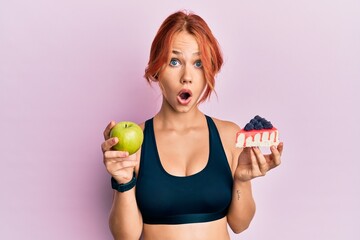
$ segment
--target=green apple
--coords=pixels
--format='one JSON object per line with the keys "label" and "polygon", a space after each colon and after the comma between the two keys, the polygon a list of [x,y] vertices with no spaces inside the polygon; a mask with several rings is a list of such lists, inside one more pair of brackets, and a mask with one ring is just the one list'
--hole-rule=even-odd
{"label": "green apple", "polygon": [[130,155],[138,151],[142,144],[143,140],[143,132],[140,126],[135,123],[128,121],[124,121],[118,123],[112,128],[110,133],[110,137],[117,137],[119,140],[117,144],[113,146],[113,150],[123,151],[127,151]]}

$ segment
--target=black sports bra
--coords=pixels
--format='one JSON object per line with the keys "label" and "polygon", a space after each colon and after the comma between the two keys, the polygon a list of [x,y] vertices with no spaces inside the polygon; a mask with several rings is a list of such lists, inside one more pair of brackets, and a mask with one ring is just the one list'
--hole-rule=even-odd
{"label": "black sports bra", "polygon": [[153,119],[145,121],[144,138],[141,152],[140,169],[137,177],[136,194],[136,198],[138,206],[142,214],[143,222],[147,224],[177,224],[194,223],[212,221],[222,218],[227,215],[228,208],[231,203],[233,178],[221,141],[218,131],[213,121],[210,117],[206,116],[209,132],[210,153],[206,167],[199,172],[193,175],[184,177],[174,176],[167,173],[161,164],[156,144],[153,125]]}

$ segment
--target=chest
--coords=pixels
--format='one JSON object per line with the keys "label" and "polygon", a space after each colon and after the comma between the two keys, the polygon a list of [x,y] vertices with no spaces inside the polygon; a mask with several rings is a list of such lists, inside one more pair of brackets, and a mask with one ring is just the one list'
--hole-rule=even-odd
{"label": "chest", "polygon": [[167,172],[171,175],[178,176],[189,176],[197,173],[204,169],[208,161],[210,149],[209,134],[206,127],[202,129],[193,129],[186,131],[160,131],[156,132],[155,136],[157,147],[157,149],[161,164],[165,170]]}

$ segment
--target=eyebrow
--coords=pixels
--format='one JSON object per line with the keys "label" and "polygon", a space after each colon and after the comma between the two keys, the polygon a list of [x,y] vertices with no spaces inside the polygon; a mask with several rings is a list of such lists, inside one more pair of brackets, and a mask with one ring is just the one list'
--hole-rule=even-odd
{"label": "eyebrow", "polygon": [[[172,50],[172,53],[176,55],[182,55],[182,52],[177,50]],[[194,52],[193,55],[195,55],[199,56],[200,54],[200,52]]]}

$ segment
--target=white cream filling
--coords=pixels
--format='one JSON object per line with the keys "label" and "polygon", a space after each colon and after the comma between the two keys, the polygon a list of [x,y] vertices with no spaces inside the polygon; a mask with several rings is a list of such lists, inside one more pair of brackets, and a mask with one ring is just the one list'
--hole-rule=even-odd
{"label": "white cream filling", "polygon": [[245,139],[245,135],[244,133],[240,133],[237,138],[236,145],[236,147],[242,148],[243,147],[254,147],[252,146],[266,147],[270,146],[275,145],[275,146],[279,144],[278,135],[278,131],[275,131],[270,134],[270,138],[269,136],[269,132],[259,133],[257,133],[254,137],[250,136]]}

